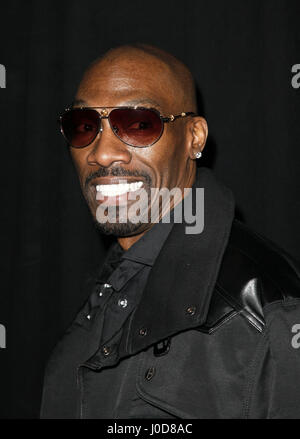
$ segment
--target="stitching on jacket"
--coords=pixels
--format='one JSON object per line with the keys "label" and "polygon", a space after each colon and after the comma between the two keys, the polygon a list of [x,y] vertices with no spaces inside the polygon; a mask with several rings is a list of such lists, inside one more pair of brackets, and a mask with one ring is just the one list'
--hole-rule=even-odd
{"label": "stitching on jacket", "polygon": [[[248,311],[244,309],[240,311],[240,313],[251,325],[255,327],[255,329],[259,331],[260,332],[262,332],[265,325],[266,324],[261,324],[254,314],[253,314]],[[248,315],[253,317],[253,321],[251,318],[248,318]]]}
{"label": "stitching on jacket", "polygon": [[[140,396],[142,400],[162,410],[163,411],[181,419],[187,418],[187,413],[179,411],[175,408],[167,403],[152,395],[147,392],[142,384],[142,376],[143,370],[147,368],[147,351],[142,353],[141,362],[139,366],[139,370],[137,375],[136,386],[136,390],[138,395]],[[156,366],[157,360],[156,358],[156,362],[153,361],[153,365]]]}
{"label": "stitching on jacket", "polygon": [[[204,333],[212,334],[219,330],[220,328],[228,322],[232,320],[235,316],[239,315],[239,312],[238,312],[234,310],[217,321],[215,325],[211,326],[206,326],[208,327],[203,326],[203,331],[201,331],[202,326],[198,327],[200,328],[194,328],[197,330],[201,332],[206,332]],[[207,328],[206,330],[204,329]]]}
{"label": "stitching on jacket", "polygon": [[[274,396],[275,382],[275,365],[271,370],[272,377],[271,378],[271,386],[270,395]],[[270,345],[270,352],[271,362],[274,363],[274,355],[273,357],[271,342]],[[271,411],[272,404],[271,403],[268,412],[268,419],[272,419],[271,413],[272,409]]]}
{"label": "stitching on jacket", "polygon": [[262,338],[254,355],[253,361],[250,367],[249,374],[249,380],[246,379],[244,390],[245,393],[245,397],[243,405],[243,413],[245,419],[249,419],[250,410],[253,396],[253,387],[257,372],[256,370],[259,363],[263,357],[264,352],[268,346],[268,340],[269,342],[268,335],[269,331],[267,328],[263,333]]}
{"label": "stitching on jacket", "polygon": [[84,397],[84,389],[83,376],[83,372],[82,365],[79,365],[77,368],[77,377],[80,396],[79,417],[81,419],[85,418],[84,417],[84,404],[85,406]]}
{"label": "stitching on jacket", "polygon": [[[262,329],[261,326],[263,325],[260,321],[256,316],[256,315],[246,309],[245,308],[242,303],[241,303],[237,300],[229,293],[219,284],[218,285],[217,283],[215,288],[218,294],[231,306],[236,310],[236,308],[240,308],[236,311],[240,314],[251,324],[258,330],[262,333]],[[257,323],[257,324],[249,318],[247,318],[247,315],[249,315],[253,317],[253,318]]]}

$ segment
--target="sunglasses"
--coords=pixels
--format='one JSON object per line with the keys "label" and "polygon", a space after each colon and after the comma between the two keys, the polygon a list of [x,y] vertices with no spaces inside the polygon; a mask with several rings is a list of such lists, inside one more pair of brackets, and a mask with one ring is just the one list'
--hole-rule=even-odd
{"label": "sunglasses", "polygon": [[[60,128],[61,132],[67,141],[72,147],[81,148],[88,146],[94,141],[99,133],[103,131],[101,120],[108,119],[111,128],[113,132],[121,141],[130,146],[139,147],[144,147],[151,146],[159,140],[163,133],[165,123],[173,122],[179,118],[190,116],[196,116],[195,112],[182,112],[181,114],[164,117],[155,108],[136,107],[76,107],[74,108],[67,108],[63,114],[59,117]],[[97,111],[98,108],[102,111]]]}

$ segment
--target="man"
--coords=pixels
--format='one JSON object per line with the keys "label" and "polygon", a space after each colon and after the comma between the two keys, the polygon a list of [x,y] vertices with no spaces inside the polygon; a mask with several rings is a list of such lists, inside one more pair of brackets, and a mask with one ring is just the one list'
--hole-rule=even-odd
{"label": "man", "polygon": [[[78,173],[83,193],[96,223],[102,232],[116,236],[117,240],[110,250],[104,266],[89,278],[86,287],[88,300],[53,353],[46,371],[41,413],[43,418],[300,418],[300,290],[299,271],[291,258],[235,220],[233,196],[204,168],[196,169],[196,161],[204,147],[207,136],[207,123],[197,113],[194,83],[189,70],[172,56],[154,47],[138,45],[121,47],[110,51],[91,65],[84,75],[72,106],[61,117],[61,129],[69,144],[72,157]],[[204,227],[187,228],[191,215],[185,215],[189,200],[192,205],[195,222],[204,214]],[[171,199],[160,201],[160,189],[175,190]]]}

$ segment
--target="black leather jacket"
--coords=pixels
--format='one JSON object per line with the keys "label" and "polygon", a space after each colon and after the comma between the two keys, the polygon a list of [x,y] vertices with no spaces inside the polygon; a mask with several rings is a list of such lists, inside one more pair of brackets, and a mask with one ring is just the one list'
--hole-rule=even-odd
{"label": "black leather jacket", "polygon": [[[101,395],[97,389],[97,374],[104,373],[122,362],[134,360],[128,368],[121,387],[126,389],[126,379],[134,380],[138,397],[149,406],[149,416],[187,418],[300,418],[300,271],[290,257],[237,221],[232,221],[233,203],[230,194],[216,183],[211,174],[203,171],[199,187],[206,187],[206,226],[201,236],[183,234],[182,224],[175,224],[153,267],[139,306],[122,330],[111,339],[109,353],[95,341],[91,342],[92,323],[87,319],[88,303],[84,306],[51,357],[46,372],[41,417],[71,417],[92,418],[101,417]],[[114,415],[117,419],[127,417],[126,391],[120,392]],[[84,353],[78,351],[78,345],[87,345]],[[157,410],[154,416],[151,407]]]}
{"label": "black leather jacket", "polygon": [[[155,346],[153,352],[149,351],[142,353],[141,372],[137,379],[137,385],[140,396],[150,403],[180,418],[300,418],[300,271],[292,259],[269,242],[251,231],[238,221],[234,221],[229,239],[204,323],[193,330],[185,331],[167,339]],[[144,376],[144,371],[149,371],[155,374],[153,378]],[[160,355],[155,358],[155,348]]]}

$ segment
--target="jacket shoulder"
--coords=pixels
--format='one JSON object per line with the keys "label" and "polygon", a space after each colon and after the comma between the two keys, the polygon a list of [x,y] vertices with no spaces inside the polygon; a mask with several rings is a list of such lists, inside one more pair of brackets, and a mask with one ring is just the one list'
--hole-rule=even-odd
{"label": "jacket shoulder", "polygon": [[252,325],[259,331],[263,330],[265,324],[263,308],[274,302],[300,298],[300,264],[289,255],[270,241],[256,233],[240,222],[234,219],[227,246],[225,251],[212,297],[206,321],[199,329],[204,332],[213,332],[229,319],[240,313]]}

